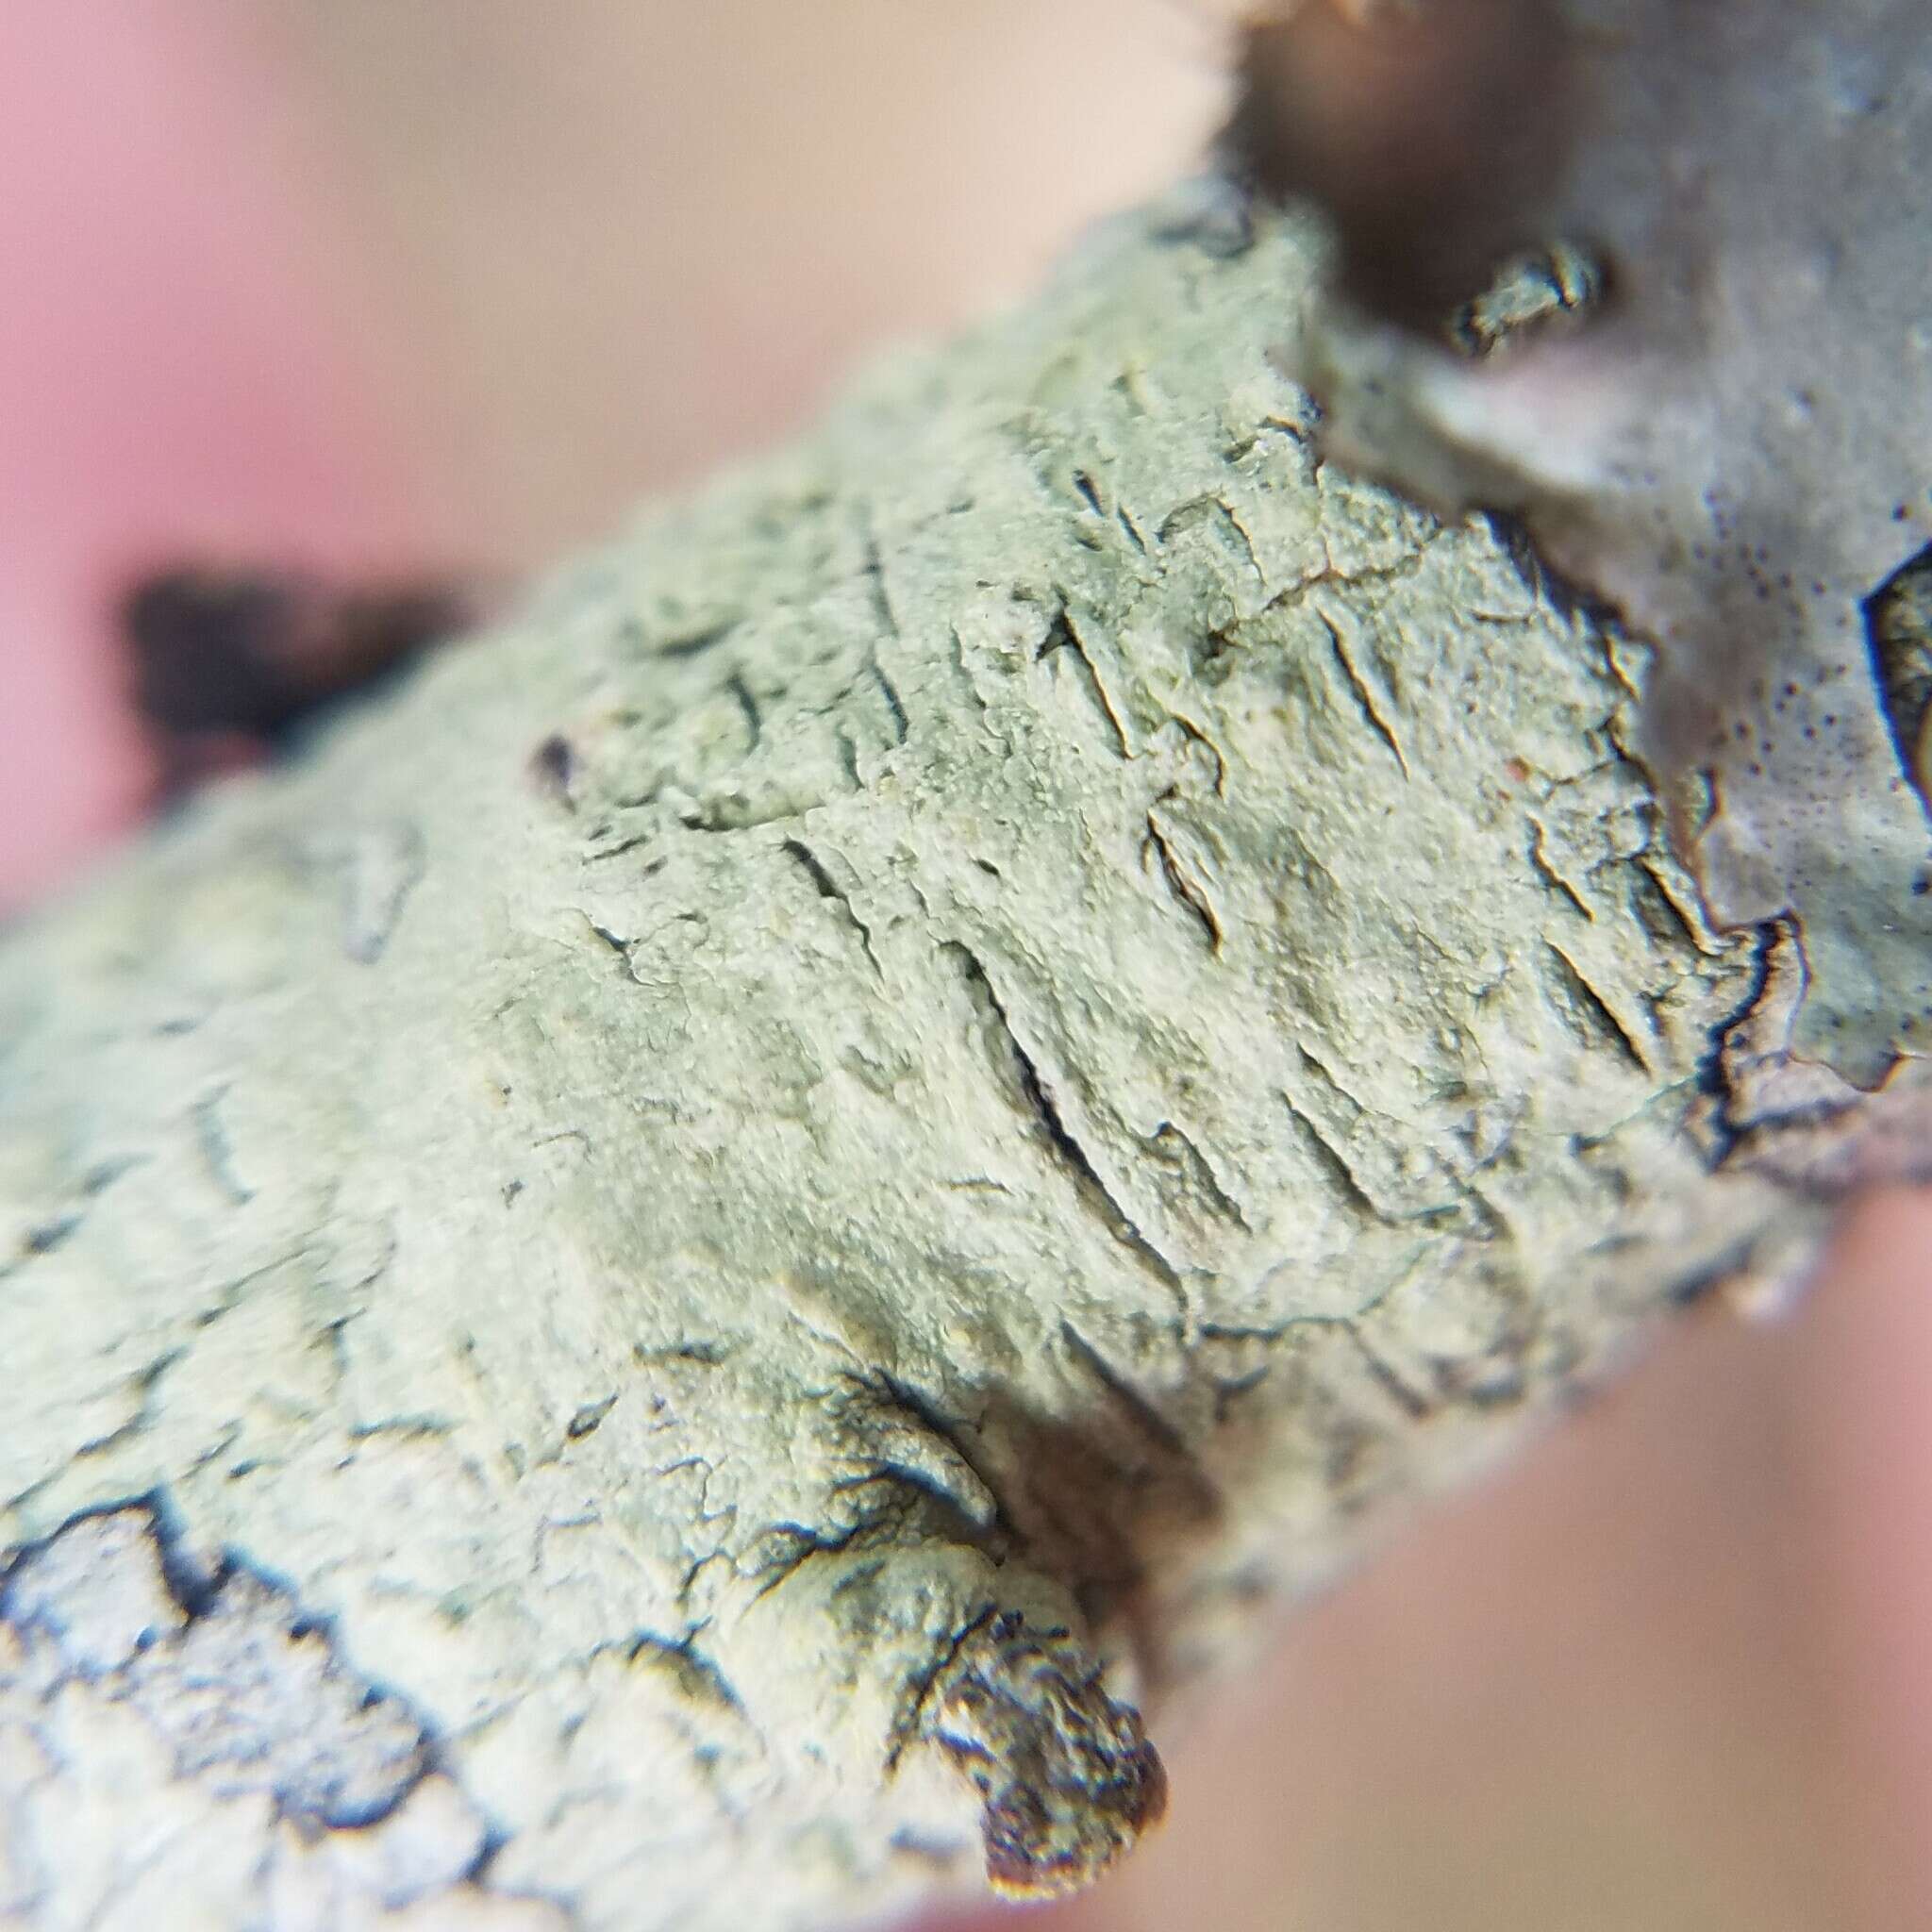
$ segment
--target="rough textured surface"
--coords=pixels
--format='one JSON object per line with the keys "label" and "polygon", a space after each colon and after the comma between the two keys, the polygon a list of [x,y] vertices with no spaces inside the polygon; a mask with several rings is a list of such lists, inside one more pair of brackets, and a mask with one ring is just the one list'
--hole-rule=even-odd
{"label": "rough textured surface", "polygon": [[[491,1903],[467,1884],[491,1842],[477,1807],[434,1769],[423,1728],[409,1712],[342,1670],[320,1633],[272,1586],[250,1574],[166,1574],[163,1526],[143,1507],[82,1517],[11,1565],[0,1624],[0,1790],[8,1830],[0,1840],[0,1914],[30,1924],[202,1927],[234,1921],[243,1897],[260,1923],[290,1928],[354,1923],[381,1913],[412,1924],[421,1901]],[[557,1926],[561,1915],[536,1904],[479,1915],[491,1926]]]}
{"label": "rough textured surface", "polygon": [[[274,776],[226,787],[0,955],[0,1543],[11,1551],[0,1633],[0,1841],[26,1924],[149,1922],[162,1874],[192,1872],[199,1924],[810,1925],[974,1876],[1042,1890],[1089,1875],[1158,1809],[1160,1777],[1139,1722],[1354,1547],[1364,1512],[1489,1456],[1673,1299],[1787,1276],[1820,1224],[1824,1156],[1778,1168],[1802,950],[1792,923],[1724,936],[1707,926],[1629,741],[1644,658],[1567,605],[1499,529],[1445,525],[1317,459],[1309,402],[1281,371],[1319,259],[1311,231],[1201,192],[1117,225],[1021,315],[883,375],[803,445],[659,514]],[[124,1857],[81,1857],[65,1833],[92,1804]],[[1829,1080],[1806,1098],[1812,1123],[1866,1105]]]}
{"label": "rough textured surface", "polygon": [[[1309,334],[1304,368],[1331,404],[1334,444],[1404,490],[1452,512],[1471,503],[1519,509],[1543,555],[1661,648],[1645,738],[1673,779],[1670,801],[1713,915],[1735,927],[1793,912],[1806,924],[1812,982],[1794,1023],[1800,1047],[1867,1088],[1932,1038],[1932,826],[1902,773],[1869,670],[1863,604],[1932,538],[1932,319],[1925,293],[1926,235],[1932,227],[1932,10],[1920,0],[1421,0],[1363,33],[1313,8],[1261,34],[1255,68],[1263,87],[1327,86],[1335,127],[1309,139],[1300,94],[1260,151],[1276,174],[1326,191],[1360,255],[1393,239],[1406,250],[1379,268],[1413,277],[1413,242],[1430,242],[1438,329],[1487,279],[1498,249],[1581,243],[1604,261],[1610,299],[1589,326],[1484,369],[1341,312]],[[1344,138],[1367,128],[1387,146],[1357,156]]]}

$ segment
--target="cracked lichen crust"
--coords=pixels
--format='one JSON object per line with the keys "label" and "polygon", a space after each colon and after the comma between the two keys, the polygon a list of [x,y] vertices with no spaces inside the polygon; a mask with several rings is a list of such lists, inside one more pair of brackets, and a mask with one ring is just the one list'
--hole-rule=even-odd
{"label": "cracked lichen crust", "polygon": [[478,1922],[516,1932],[561,1926],[561,1914],[543,1902],[486,1899],[471,1882],[489,1856],[490,1840],[479,1809],[436,1769],[422,1725],[403,1705],[343,1668],[322,1633],[268,1580],[233,1570],[206,1575],[174,1557],[164,1525],[149,1507],[134,1507],[84,1516],[14,1558],[0,1581],[0,1913],[5,1923],[196,1928],[240,1922],[286,1928],[410,1920],[420,1901],[480,1906]]}
{"label": "cracked lichen crust", "polygon": [[[1140,1730],[1283,1596],[1330,1574],[1372,1505],[1443,1480],[1501,1443],[1671,1300],[1788,1266],[1824,1212],[1771,1158],[1790,1056],[1765,997],[1803,982],[1777,933],[1713,934],[1628,743],[1642,659],[1565,604],[1501,528],[1445,525],[1324,464],[1278,349],[1310,292],[1309,232],[1261,213],[1235,237],[1208,195],[1121,222],[1016,316],[882,373],[801,445],[662,510],[275,773],[217,791],[0,955],[0,1543],[18,1552],[3,1640],[38,1657],[115,1574],[87,1541],[136,1498],[163,1514],[174,1574],[223,1577],[291,1713],[193,1763],[164,1672],[142,1707],[146,1845],[186,1857],[222,1779],[231,1857],[198,1867],[204,1924],[259,1923],[262,1860],[292,1834],[320,1857],[346,1833],[288,1791],[380,1792],[414,1772],[476,1824],[444,1885],[383,1909],[559,1914],[580,1927],[803,1927],[960,1882],[1044,1890],[1090,1875],[1158,1809],[1159,1772]],[[48,1803],[7,1786],[3,1830],[36,1885],[26,1923],[61,1924],[94,1875],[59,1834],[55,1791],[102,1776],[92,1734],[45,1751]],[[124,1708],[82,1675],[7,1706],[39,1738],[68,1698]],[[244,1711],[217,1701],[200,1736],[242,1739]],[[365,1722],[340,1721],[345,1684],[378,1694]]]}

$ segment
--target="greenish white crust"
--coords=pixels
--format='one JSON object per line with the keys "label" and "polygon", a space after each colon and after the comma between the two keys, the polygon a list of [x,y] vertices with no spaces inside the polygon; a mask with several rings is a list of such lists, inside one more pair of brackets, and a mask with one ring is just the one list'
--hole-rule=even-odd
{"label": "greenish white crust", "polygon": [[1768,991],[1798,983],[1798,934],[1709,930],[1627,739],[1643,659],[1574,611],[1483,521],[1454,528],[1316,461],[1309,403],[1281,371],[1317,261],[1309,231],[1206,197],[1120,223],[1020,314],[882,374],[803,443],[661,511],[268,777],[227,785],[0,954],[0,1900],[25,1924],[803,1927],[975,1876],[1039,1891],[1091,1876],[1158,1810],[1160,1775],[1139,1724],[1242,1641],[1266,1602],[1328,1575],[1372,1507],[1440,1483],[1507,1441],[1665,1306],[1722,1282],[1784,1279],[1820,1228],[1815,1159],[1774,1172],[1780,1118],[1859,1104],[1787,1061]]}

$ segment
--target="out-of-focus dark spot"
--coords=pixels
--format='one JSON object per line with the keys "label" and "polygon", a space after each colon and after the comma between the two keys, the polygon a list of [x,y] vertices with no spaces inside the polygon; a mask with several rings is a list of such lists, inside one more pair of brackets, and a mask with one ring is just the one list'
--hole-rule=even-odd
{"label": "out-of-focus dark spot", "polygon": [[447,581],[343,584],[298,571],[189,565],[155,571],[134,580],[118,600],[119,627],[128,652],[136,708],[161,744],[171,790],[249,755],[283,747],[291,734],[325,704],[374,684],[477,617],[479,602],[468,589]]}
{"label": "out-of-focus dark spot", "polygon": [[1429,331],[1489,286],[1498,263],[1546,240],[1541,216],[1557,187],[1575,124],[1574,60],[1564,27],[1547,0],[1434,0],[1427,8],[1384,9],[1372,23],[1353,20],[1333,5],[1303,6],[1288,20],[1252,29],[1244,42],[1236,108],[1223,138],[1225,154],[1272,195],[1312,198],[1328,211],[1340,230],[1345,287],[1374,311],[1414,329]]}
{"label": "out-of-focus dark spot", "polygon": [[576,768],[575,752],[569,740],[559,733],[553,733],[542,741],[530,757],[529,768],[532,780],[540,791],[567,810],[575,810],[573,785]]}

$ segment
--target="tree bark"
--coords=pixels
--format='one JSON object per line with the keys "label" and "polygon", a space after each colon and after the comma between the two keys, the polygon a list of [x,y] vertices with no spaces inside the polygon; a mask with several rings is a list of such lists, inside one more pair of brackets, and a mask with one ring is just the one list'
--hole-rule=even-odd
{"label": "tree bark", "polygon": [[1512,1442],[1675,1302],[1790,1283],[1860,1161],[1908,1170],[1918,1090],[1902,1074],[1874,1101],[1785,1053],[1806,938],[1793,923],[1715,931],[1631,743],[1646,654],[1567,599],[1499,524],[1444,524],[1320,459],[1311,403],[1282,371],[1321,261],[1315,230],[1201,187],[1112,226],[1017,315],[880,372],[802,443],[667,508],[546,584],[516,617],[330,725],[287,768],[213,791],[0,953],[0,1907],[28,1925],[813,1926],[967,1882],[1049,1892],[1090,1878],[1159,1812],[1161,1772],[1141,1727],[1359,1545],[1364,1524]]}

